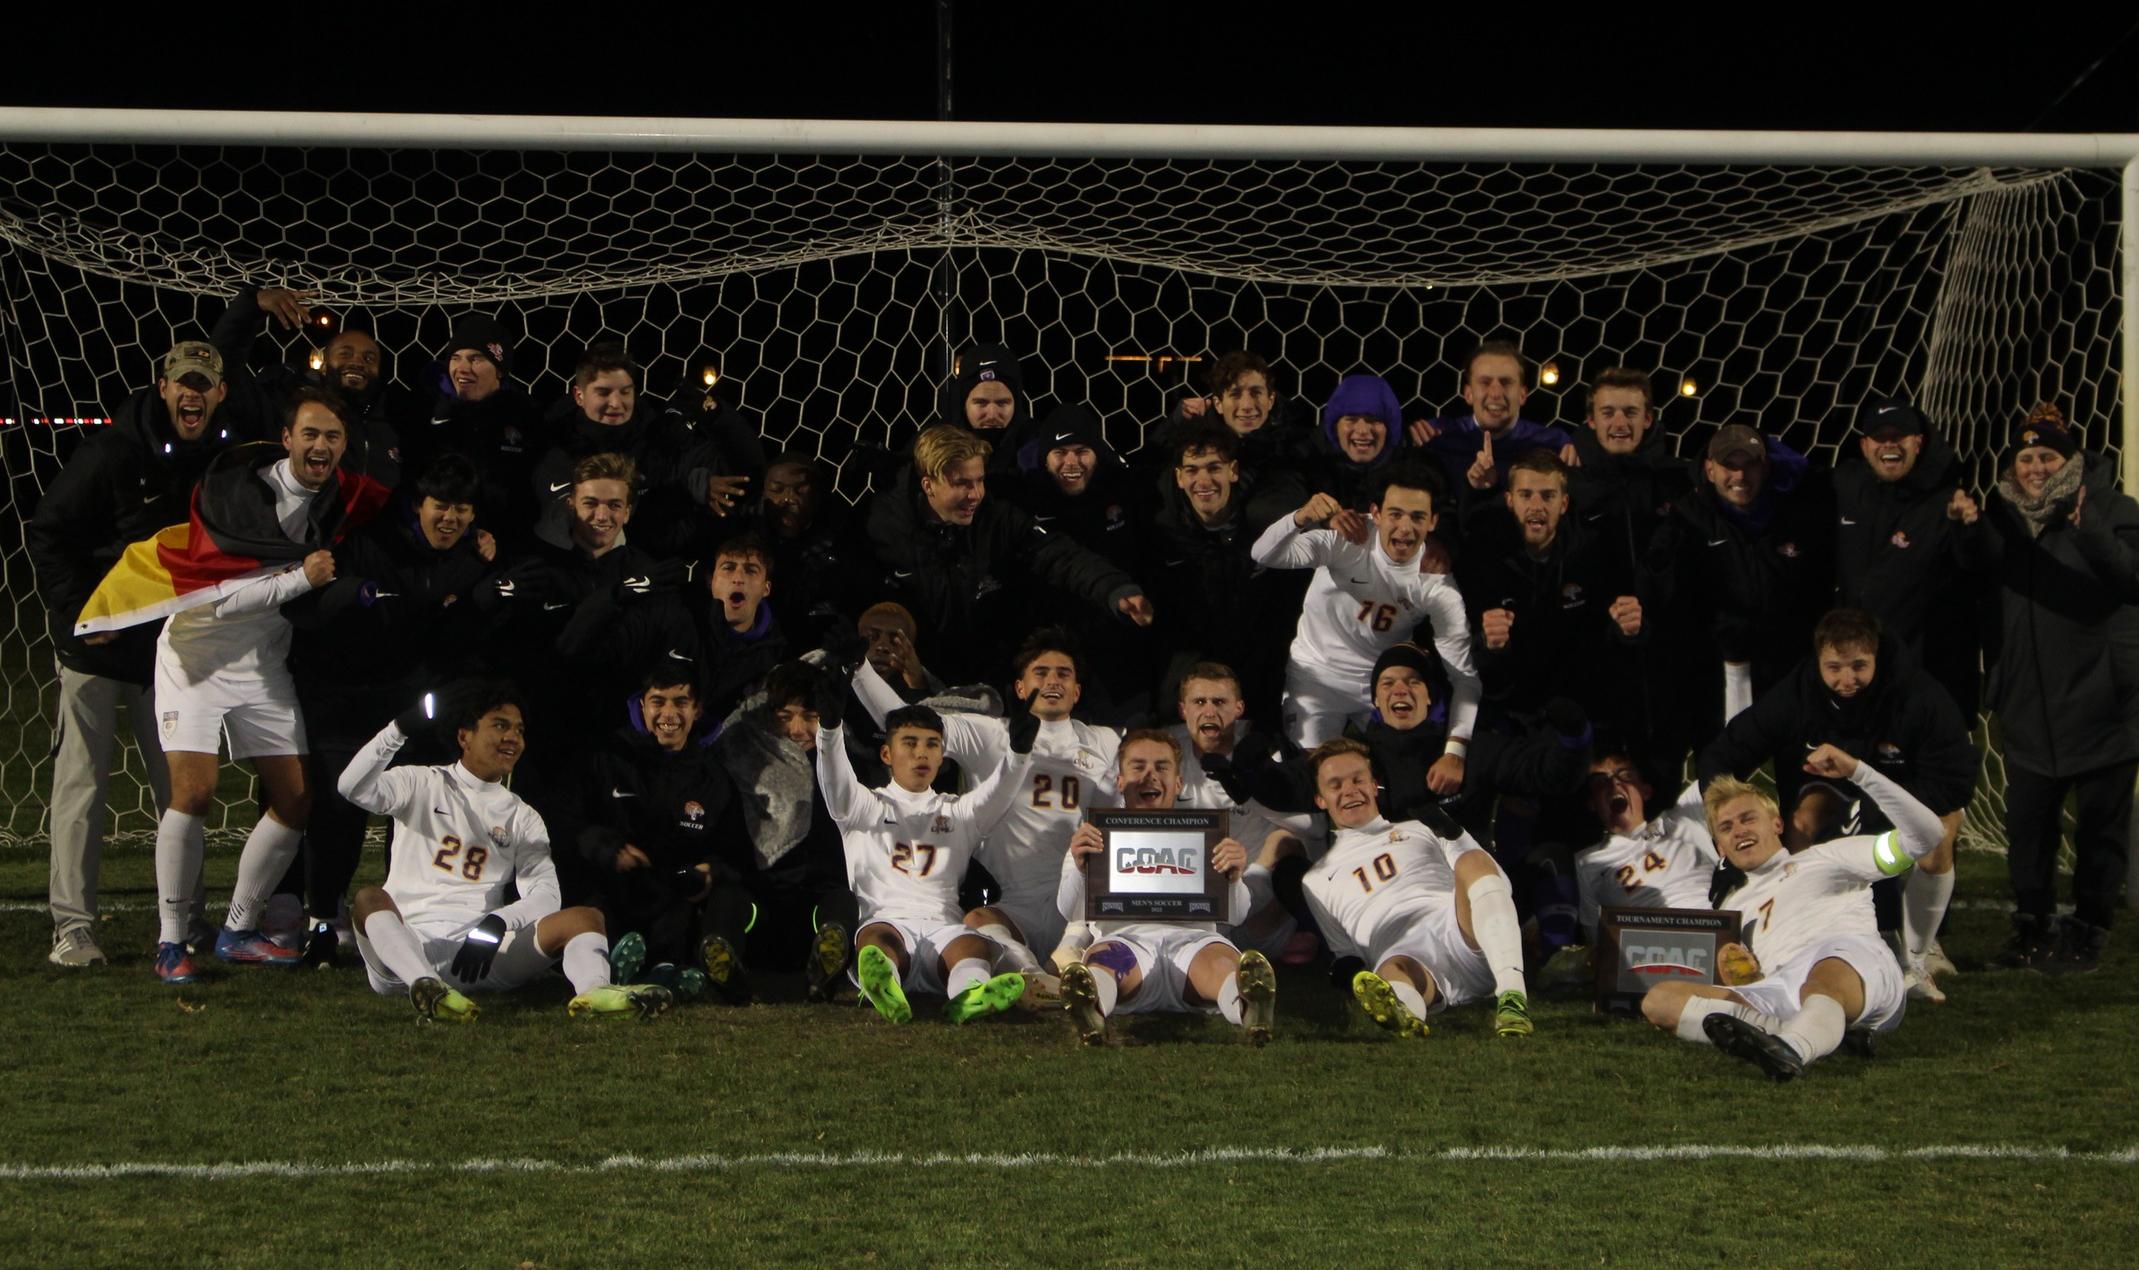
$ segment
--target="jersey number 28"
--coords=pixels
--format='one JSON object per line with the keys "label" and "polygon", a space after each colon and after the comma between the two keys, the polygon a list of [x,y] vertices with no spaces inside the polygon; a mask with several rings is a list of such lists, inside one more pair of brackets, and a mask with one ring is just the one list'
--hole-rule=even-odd
{"label": "jersey number 28", "polygon": [[488,854],[487,848],[480,845],[468,847],[462,858],[463,843],[456,835],[448,835],[442,839],[441,848],[434,853],[433,863],[436,868],[450,873],[457,870],[462,877],[471,881],[481,881]]}

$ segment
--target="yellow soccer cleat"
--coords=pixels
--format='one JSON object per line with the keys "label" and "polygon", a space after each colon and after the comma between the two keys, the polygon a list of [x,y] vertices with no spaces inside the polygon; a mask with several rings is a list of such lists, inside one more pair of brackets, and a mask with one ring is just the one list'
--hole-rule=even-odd
{"label": "yellow soccer cleat", "polygon": [[1367,1014],[1378,1026],[1400,1037],[1425,1038],[1429,1033],[1429,1026],[1400,1001],[1388,982],[1376,973],[1362,970],[1353,976],[1352,993]]}
{"label": "yellow soccer cleat", "polygon": [[1252,950],[1243,953],[1240,960],[1237,980],[1242,1004],[1241,1025],[1249,1043],[1259,1048],[1267,1044],[1271,1038],[1277,984],[1274,969],[1262,953]]}
{"label": "yellow soccer cleat", "polygon": [[1092,971],[1083,962],[1073,961],[1064,966],[1060,981],[1060,993],[1062,1004],[1069,1014],[1082,1045],[1094,1047],[1105,1045],[1106,1020],[1100,1008]]}
{"label": "yellow soccer cleat", "polygon": [[421,1022],[442,1022],[463,1023],[473,1021],[479,1014],[478,1008],[468,997],[451,988],[435,977],[424,977],[410,986],[410,997]]}
{"label": "yellow soccer cleat", "polygon": [[673,994],[666,988],[651,984],[619,985],[612,984],[592,989],[573,998],[568,1004],[568,1014],[573,1017],[633,1015],[649,1020],[670,1008],[673,1003]]}

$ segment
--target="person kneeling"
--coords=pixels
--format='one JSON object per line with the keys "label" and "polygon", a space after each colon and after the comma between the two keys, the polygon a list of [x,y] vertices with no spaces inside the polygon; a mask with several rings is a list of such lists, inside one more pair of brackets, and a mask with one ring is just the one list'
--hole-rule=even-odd
{"label": "person kneeling", "polygon": [[1870,887],[1883,878],[1901,874],[1940,845],[1944,831],[1940,818],[1897,784],[1833,745],[1821,745],[1806,758],[1803,768],[1815,777],[1852,781],[1898,829],[1883,834],[1842,837],[1792,854],[1784,849],[1782,818],[1773,800],[1757,788],[1726,777],[1709,783],[1705,798],[1711,836],[1724,861],[1712,891],[1716,908],[1739,913],[1744,941],[1762,972],[1750,981],[1727,987],[1681,982],[1660,983],[1642,998],[1643,1016],[1656,1026],[1756,1063],[1775,1081],[1786,1081],[1839,1046],[1850,1028],[1877,1034],[1898,1027],[1907,998],[1903,977],[1892,951],[1879,936]]}
{"label": "person kneeling", "polygon": [[[501,783],[525,751],[525,725],[518,694],[509,684],[493,683],[468,690],[453,721],[461,758],[451,765],[388,767],[398,751],[434,717],[430,694],[375,735],[341,774],[337,789],[350,803],[394,820],[387,885],[360,889],[353,901],[353,928],[372,989],[385,996],[406,990],[423,1020],[469,1021],[478,1011],[463,991],[507,991],[533,982],[559,960],[576,993],[568,1007],[572,1016],[630,1013],[651,1017],[669,1006],[672,994],[652,984],[619,988],[611,983],[608,942],[601,911],[588,907],[561,909],[546,827],[539,816]],[[501,905],[509,885],[521,898]]]}

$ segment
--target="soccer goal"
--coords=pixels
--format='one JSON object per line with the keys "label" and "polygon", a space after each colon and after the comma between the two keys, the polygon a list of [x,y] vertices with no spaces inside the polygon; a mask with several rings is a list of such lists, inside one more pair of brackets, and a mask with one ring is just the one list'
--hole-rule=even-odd
{"label": "soccer goal", "polygon": [[[580,350],[599,337],[622,337],[657,395],[691,394],[724,375],[772,444],[807,449],[839,468],[842,496],[865,492],[866,464],[845,461],[857,445],[897,445],[931,417],[954,351],[985,340],[1013,347],[1037,398],[1091,403],[1117,449],[1130,452],[1215,355],[1245,346],[1274,363],[1282,395],[1314,404],[1348,371],[1379,371],[1423,411],[1456,401],[1461,353],[1483,336],[1513,334],[1542,369],[1529,416],[1574,423],[1585,377],[1615,364],[1653,371],[1661,424],[1678,442],[1725,422],[1752,422],[1831,462],[1867,395],[1911,396],[1986,478],[2002,432],[2032,401],[2051,399],[2132,472],[2134,416],[2119,396],[2139,344],[2122,306],[2134,278],[2135,137],[1678,133],[501,118],[0,109],[0,438],[8,477],[0,575],[11,603],[0,623],[0,843],[43,845],[54,665],[19,527],[62,460],[135,387],[174,339],[201,333],[242,282],[300,287],[375,329],[401,382],[423,391],[453,316],[481,309],[523,332],[513,371],[538,399],[559,394]],[[1999,844],[1996,756],[1968,825],[1973,842]],[[122,834],[152,831],[145,792],[125,776],[113,788]],[[304,361],[309,342],[271,328],[260,354]]]}

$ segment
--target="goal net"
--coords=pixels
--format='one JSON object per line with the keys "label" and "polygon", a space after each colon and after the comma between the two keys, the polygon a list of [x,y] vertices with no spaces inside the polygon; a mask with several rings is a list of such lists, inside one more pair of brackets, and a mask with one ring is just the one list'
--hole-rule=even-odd
{"label": "goal net", "polygon": [[[1346,372],[1376,370],[1423,411],[1457,402],[1460,356],[1483,336],[1513,333],[1545,372],[1525,414],[1578,423],[1584,377],[1618,364],[1654,371],[1660,425],[1679,443],[1726,422],[1749,421],[1830,462],[1848,441],[1854,406],[1874,393],[1912,396],[1973,464],[1980,488],[2008,423],[2037,398],[2058,401],[2092,447],[2118,451],[2118,200],[2114,174],[2081,168],[1063,157],[569,150],[0,142],[0,438],[8,477],[0,573],[10,604],[0,623],[0,843],[43,845],[55,668],[20,527],[63,460],[135,388],[174,339],[201,335],[241,282],[294,286],[372,324],[401,383],[426,391],[451,320],[469,309],[496,314],[522,333],[513,369],[537,400],[558,395],[580,350],[599,337],[624,338],[656,395],[694,392],[703,367],[717,363],[771,444],[807,449],[837,468],[844,498],[866,492],[866,464],[846,461],[857,446],[898,445],[932,417],[951,352],[985,340],[1018,349],[1034,397],[1092,404],[1117,450],[1131,451],[1215,355],[1244,346],[1274,364],[1280,392],[1311,410]],[[151,809],[132,753],[111,795],[122,836],[151,833]],[[1971,839],[1999,844],[1996,755],[1968,823]],[[307,341],[272,328],[255,356],[305,361]],[[250,823],[244,788],[230,784],[214,825]]]}

